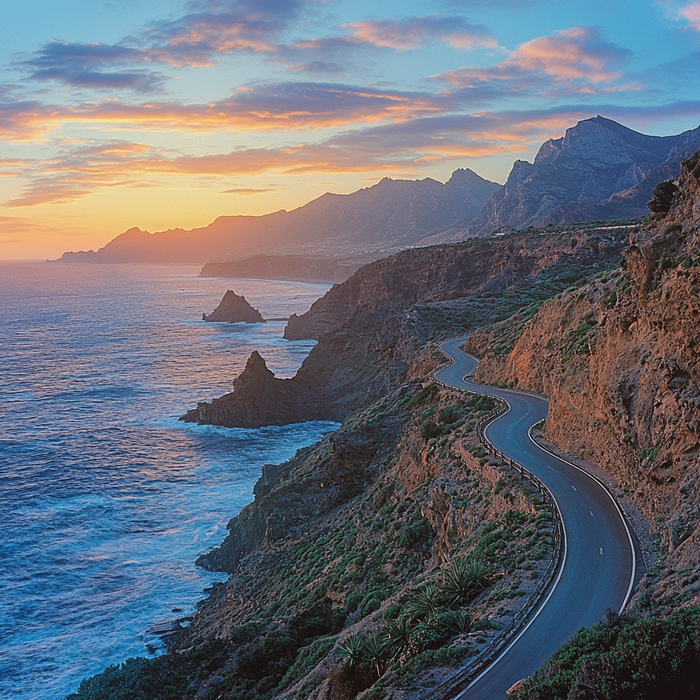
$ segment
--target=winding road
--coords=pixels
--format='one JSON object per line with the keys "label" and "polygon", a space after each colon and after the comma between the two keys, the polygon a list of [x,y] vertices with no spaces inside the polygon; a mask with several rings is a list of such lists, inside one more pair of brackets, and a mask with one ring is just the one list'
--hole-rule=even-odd
{"label": "winding road", "polygon": [[468,700],[503,700],[506,692],[515,682],[529,675],[580,628],[599,622],[608,608],[620,613],[626,606],[635,584],[637,564],[631,533],[618,506],[610,494],[599,481],[575,465],[558,458],[536,445],[529,435],[529,428],[547,416],[548,400],[533,395],[475,384],[464,379],[476,368],[479,361],[458,349],[465,337],[444,342],[442,349],[453,361],[452,365],[436,372],[436,379],[454,387],[499,397],[508,404],[508,411],[488,425],[485,432],[489,441],[503,453],[529,469],[542,480],[558,503],[564,527],[564,549],[561,568],[543,603],[526,626],[495,661],[464,690],[453,697]]}

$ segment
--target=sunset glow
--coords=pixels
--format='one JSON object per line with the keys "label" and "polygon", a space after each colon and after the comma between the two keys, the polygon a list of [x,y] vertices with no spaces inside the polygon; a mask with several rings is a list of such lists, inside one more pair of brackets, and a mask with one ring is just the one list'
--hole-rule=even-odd
{"label": "sunset glow", "polygon": [[573,3],[550,0],[423,0],[375,3],[340,0],[67,0],[58,4],[39,0],[9,0],[3,4],[0,42],[3,71],[0,86],[0,184],[0,259],[57,257],[66,250],[96,249],[133,225],[149,231],[204,226],[220,215],[257,214],[298,207],[327,191],[346,193],[372,184],[382,177],[447,179],[456,167],[470,167],[484,177],[504,183],[514,159],[532,159],[542,141],[559,137],[578,120],[601,114],[645,133],[666,135],[697,127],[700,122],[699,80],[700,2],[665,0]]}

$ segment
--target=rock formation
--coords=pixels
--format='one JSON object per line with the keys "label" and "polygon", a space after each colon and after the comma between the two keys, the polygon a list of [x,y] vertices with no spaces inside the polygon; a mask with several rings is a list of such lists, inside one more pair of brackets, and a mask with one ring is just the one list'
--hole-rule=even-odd
{"label": "rock formation", "polygon": [[240,322],[253,323],[264,323],[265,320],[260,313],[249,304],[245,297],[237,295],[231,290],[227,290],[221,301],[215,310],[210,314],[203,313],[202,320],[209,322],[221,322],[236,323]]}

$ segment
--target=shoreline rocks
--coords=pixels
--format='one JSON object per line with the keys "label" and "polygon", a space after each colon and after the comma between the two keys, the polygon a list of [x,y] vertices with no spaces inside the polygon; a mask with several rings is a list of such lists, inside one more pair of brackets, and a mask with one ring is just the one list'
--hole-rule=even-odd
{"label": "shoreline rocks", "polygon": [[251,323],[266,323],[259,311],[252,307],[245,297],[237,295],[231,290],[227,290],[221,301],[215,310],[210,314],[203,313],[202,320],[208,322],[221,322],[236,323],[240,322]]}

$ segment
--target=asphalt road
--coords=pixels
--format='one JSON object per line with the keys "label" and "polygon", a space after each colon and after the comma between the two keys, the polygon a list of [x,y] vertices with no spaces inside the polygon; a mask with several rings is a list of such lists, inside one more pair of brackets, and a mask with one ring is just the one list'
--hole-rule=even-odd
{"label": "asphalt road", "polygon": [[632,591],[636,570],[636,560],[631,535],[616,504],[602,485],[585,472],[539,448],[529,437],[529,428],[547,415],[549,403],[544,399],[515,391],[482,386],[463,379],[476,368],[479,361],[458,349],[464,338],[444,342],[442,349],[453,359],[454,364],[437,372],[436,378],[449,385],[471,391],[500,397],[508,403],[510,410],[487,427],[486,436],[499,450],[529,469],[545,483],[558,503],[565,529],[565,550],[563,566],[543,605],[528,626],[490,667],[457,697],[466,700],[503,700],[506,692],[516,681],[528,676],[580,628],[599,622],[608,608],[620,613],[626,604]]}

